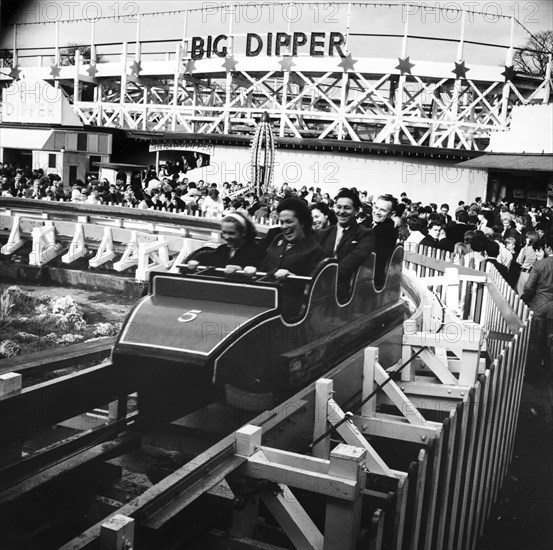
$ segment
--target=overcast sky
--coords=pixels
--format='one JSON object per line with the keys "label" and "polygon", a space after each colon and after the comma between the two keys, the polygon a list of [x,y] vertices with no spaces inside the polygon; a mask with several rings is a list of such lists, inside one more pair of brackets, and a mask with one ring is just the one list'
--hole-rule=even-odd
{"label": "overcast sky", "polygon": [[[230,2],[199,1],[136,1],[20,0],[16,8],[13,0],[1,0],[3,17],[0,32],[0,47],[11,48],[13,41],[13,21],[18,23],[18,48],[52,47],[55,42],[55,21],[60,21],[60,47],[71,43],[90,44],[90,20],[100,17],[95,26],[95,40],[99,43],[136,41],[136,14],[158,13],[158,16],[141,16],[140,40],[178,40],[183,37],[185,13],[161,13],[173,10],[197,9],[188,13],[186,36],[228,34],[232,19],[232,32],[243,34],[254,32],[263,36],[268,32],[289,32],[338,31],[346,34],[347,2],[329,4],[318,2],[299,4],[293,7],[266,2],[262,8],[250,1],[233,15],[229,10]],[[447,6],[449,10],[428,10],[400,2],[394,7],[378,5],[356,5],[352,8],[349,31],[352,35],[350,49],[353,57],[396,57],[400,56],[401,42],[399,38],[356,38],[355,33],[402,35],[405,18],[409,15],[409,35],[420,37],[458,39],[461,32],[461,14],[455,9],[467,9],[483,12],[466,16],[465,38],[469,41],[483,42],[506,47],[510,42],[511,25],[509,17],[514,15],[518,21],[514,28],[514,46],[522,46],[528,37],[528,32],[553,29],[553,4],[552,0],[512,1],[438,1],[423,1],[427,7]],[[414,60],[454,61],[457,44],[412,38],[409,42],[407,54]],[[470,63],[503,64],[505,56],[505,49],[466,45],[464,58]],[[143,51],[175,51],[174,43],[145,44]],[[243,39],[237,39],[234,50],[237,56],[244,52]],[[105,46],[104,52],[116,51],[112,47]],[[221,3],[228,9],[216,9]],[[28,65],[22,56],[20,65]],[[305,47],[300,53],[309,55]]]}

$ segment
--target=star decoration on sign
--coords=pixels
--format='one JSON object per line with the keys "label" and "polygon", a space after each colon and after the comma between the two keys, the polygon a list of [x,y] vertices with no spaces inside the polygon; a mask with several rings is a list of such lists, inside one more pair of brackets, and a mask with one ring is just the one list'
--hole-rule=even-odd
{"label": "star decoration on sign", "polygon": [[505,65],[505,70],[500,74],[505,77],[505,82],[513,80],[516,74],[516,72],[513,65],[509,66]]}
{"label": "star decoration on sign", "polygon": [[283,56],[281,60],[278,62],[281,66],[282,71],[286,71],[288,72],[291,70],[292,66],[296,65],[293,61],[293,57],[291,56]]}
{"label": "star decoration on sign", "polygon": [[411,75],[411,69],[416,65],[414,64],[409,62],[409,56],[408,56],[404,59],[398,58],[399,64],[394,68],[401,71],[401,75],[407,74]]}
{"label": "star decoration on sign", "polygon": [[137,60],[136,59],[130,67],[131,71],[131,75],[137,77],[139,76],[141,71],[142,71],[141,62]]}
{"label": "star decoration on sign", "polygon": [[195,61],[192,59],[188,59],[185,64],[184,73],[190,74],[194,72],[195,68]]}
{"label": "star decoration on sign", "polygon": [[95,77],[98,72],[97,68],[96,67],[96,63],[91,63],[88,69],[87,70],[88,75],[92,78],[96,78]]}
{"label": "star decoration on sign", "polygon": [[222,66],[226,69],[227,72],[232,72],[236,70],[236,65],[239,63],[233,59],[235,58],[231,55],[226,57],[224,62]]}
{"label": "star decoration on sign", "polygon": [[21,71],[17,65],[16,65],[12,67],[9,73],[9,76],[15,80],[19,80]]}
{"label": "star decoration on sign", "polygon": [[348,55],[342,58],[338,66],[342,67],[345,73],[346,72],[354,69],[354,64],[358,62],[357,61],[352,59],[351,53],[348,53]]}
{"label": "star decoration on sign", "polygon": [[61,69],[60,68],[57,64],[55,64],[51,66],[51,68],[50,75],[55,78],[59,78]]}
{"label": "star decoration on sign", "polygon": [[452,72],[456,75],[456,79],[466,79],[466,74],[470,69],[466,67],[465,66],[465,61],[461,61],[460,63],[455,62],[455,68],[450,72]]}

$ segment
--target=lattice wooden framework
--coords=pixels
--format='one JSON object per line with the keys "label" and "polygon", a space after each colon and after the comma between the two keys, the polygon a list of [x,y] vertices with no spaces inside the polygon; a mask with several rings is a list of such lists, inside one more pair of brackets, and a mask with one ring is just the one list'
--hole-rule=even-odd
{"label": "lattice wooden framework", "polygon": [[183,36],[164,60],[151,61],[141,50],[146,41],[140,42],[140,15],[137,19],[137,40],[131,49],[126,42],[120,44],[117,61],[96,63],[96,45],[92,44],[92,59],[87,65],[77,53],[73,66],[58,66],[59,50],[56,46],[56,63],[50,67],[18,67],[17,51],[14,47],[13,69],[0,75],[3,80],[29,75],[51,81],[64,88],[71,97],[75,111],[84,124],[156,132],[252,135],[262,113],[267,111],[276,137],[332,139],[480,150],[487,146],[491,131],[508,130],[512,106],[551,102],[551,59],[544,79],[518,74],[513,67],[513,32],[505,56],[504,66],[480,65],[465,62],[464,11],[457,51],[450,62],[424,61],[409,57],[409,19],[405,19],[400,51],[390,53],[390,58],[363,57],[364,49],[349,48],[349,20],[352,4],[348,4],[346,57],[337,55],[320,57],[294,55],[248,57],[232,49],[234,37],[231,24],[228,33],[229,46],[226,57],[192,59],[190,55],[190,37]]}

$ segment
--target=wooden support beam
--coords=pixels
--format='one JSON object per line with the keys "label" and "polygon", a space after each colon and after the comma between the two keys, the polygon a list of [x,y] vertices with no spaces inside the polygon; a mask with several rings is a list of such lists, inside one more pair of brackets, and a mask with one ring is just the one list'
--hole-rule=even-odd
{"label": "wooden support beam", "polygon": [[10,255],[18,249],[23,246],[24,242],[25,242],[21,235],[20,222],[21,217],[15,214],[7,243],[1,247],[1,253],[5,255]]}
{"label": "wooden support beam", "polygon": [[104,227],[104,234],[101,242],[96,254],[93,258],[89,260],[89,265],[94,268],[98,267],[107,262],[113,260],[115,256],[112,233],[112,227]]}
{"label": "wooden support beam", "polygon": [[236,431],[236,454],[241,456],[250,457],[260,448],[262,436],[262,428],[249,424]]}
{"label": "wooden support beam", "polygon": [[46,221],[43,227],[36,227],[32,230],[33,244],[33,249],[29,256],[29,265],[41,267],[60,254],[62,250],[62,245],[56,242],[56,232],[54,224],[52,221]]}
{"label": "wooden support beam", "polygon": [[364,487],[366,474],[364,469],[366,452],[363,448],[340,444],[331,452],[330,468],[329,472],[331,476],[341,477],[355,484],[358,488],[357,493],[352,501],[348,502],[334,498],[328,498],[325,517],[324,550],[354,550],[357,545],[360,528],[362,505],[362,494],[358,487]]}
{"label": "wooden support beam", "polygon": [[[421,359],[437,378],[444,384],[457,385],[458,381],[448,369],[446,364],[443,363],[438,359],[434,353],[427,349],[424,349],[419,356]],[[413,346],[414,351],[417,351],[421,348]]]}
{"label": "wooden support beam", "polygon": [[404,382],[400,383],[401,390],[407,395],[411,395],[435,397],[444,397],[457,399],[461,399],[466,395],[467,395],[471,388],[470,386],[453,385],[443,384],[430,379],[426,376],[416,377],[415,382]]}
{"label": "wooden support beam", "polygon": [[457,268],[451,267],[453,268],[445,268],[444,276],[446,289],[445,296],[447,308],[451,311],[457,312],[459,308],[459,287],[460,285],[459,272]]}
{"label": "wooden support beam", "polygon": [[[386,384],[382,389],[392,401],[410,424],[422,426],[426,423],[425,419],[399,387],[394,380]],[[374,372],[376,382],[380,385],[384,384],[389,378],[388,374],[381,365],[377,363]]]}
{"label": "wooden support beam", "polygon": [[[414,380],[416,369],[417,359],[409,361],[413,353],[411,347],[406,345],[402,346],[401,364],[397,363],[397,368],[405,364],[410,361],[403,369],[400,375],[402,381],[410,381]],[[414,320],[409,320],[404,322],[403,327],[403,334],[413,334],[417,332],[417,322]]]}
{"label": "wooden support beam", "polygon": [[21,390],[22,386],[22,375],[12,372],[0,374],[0,396],[4,396]]}
{"label": "wooden support beam", "polygon": [[[366,461],[367,467],[371,472],[390,477],[395,477],[393,472],[370,444],[358,430],[351,420],[341,424],[337,429],[338,432],[347,444],[365,449],[367,453]],[[334,400],[329,400],[329,420],[332,425],[336,425],[344,419],[345,415],[341,409]]]}
{"label": "wooden support beam", "polygon": [[87,255],[88,251],[85,244],[84,231],[82,223],[77,223],[75,227],[75,231],[72,242],[69,246],[69,250],[62,257],[62,262],[68,264],[74,261]]}
{"label": "wooden support beam", "polygon": [[52,483],[62,483],[74,475],[82,479],[83,485],[93,484],[94,480],[88,479],[85,474],[86,469],[102,463],[113,458],[129,452],[140,447],[140,433],[130,433],[117,438],[91,447],[84,451],[58,461],[51,466],[38,472],[30,478],[26,478],[2,492],[0,502],[4,511],[20,499],[28,499],[30,503],[36,496],[35,491],[40,491],[42,487]]}
{"label": "wooden support beam", "polygon": [[[149,514],[147,518],[142,518],[141,525],[152,529],[160,529],[169,521],[178,515],[183,510],[201,495],[212,490],[224,481],[227,476],[236,470],[239,466],[245,462],[245,457],[236,455],[230,455],[226,456],[222,456],[212,462],[209,469],[201,476],[191,477],[189,484],[171,499],[166,502],[164,506],[158,506],[155,512]],[[222,492],[229,492],[232,490],[226,486],[222,489]],[[252,522],[257,522],[257,507]]]}
{"label": "wooden support beam", "polygon": [[[233,512],[233,520],[230,532],[232,536],[245,537],[254,537],[259,515],[259,496],[254,492],[248,497],[243,496],[251,487],[251,482],[239,471],[228,478],[229,484],[234,493],[243,499],[240,507],[236,507]],[[246,458],[249,460],[257,453],[261,446],[262,434],[262,428],[249,424],[236,431],[236,437],[235,450],[237,458]]]}
{"label": "wooden support beam", "polygon": [[[22,375],[12,372],[11,372],[0,375],[0,397],[6,396],[12,394],[18,393],[22,387]],[[13,441],[1,449],[0,456],[0,468],[7,464],[11,464],[20,460],[22,455],[22,443],[18,441]]]}
{"label": "wooden support beam", "polygon": [[[333,381],[328,379],[318,379],[315,385],[315,414],[313,436],[313,440],[315,440],[325,433],[329,426],[328,419],[328,403],[333,394]],[[327,436],[313,447],[312,454],[315,457],[328,459],[330,455],[330,433]]]}
{"label": "wooden support beam", "polygon": [[377,417],[369,418],[355,416],[352,420],[360,431],[365,435],[407,441],[420,444],[427,444],[430,439],[440,436],[441,424],[436,422],[426,421],[424,425],[416,425],[410,424],[402,418],[397,416],[382,413],[378,413]]}
{"label": "wooden support beam", "polygon": [[111,518],[102,525],[100,539],[100,550],[128,550],[134,548],[134,528],[135,520],[121,514],[117,514]]}
{"label": "wooden support beam", "polygon": [[404,335],[403,344],[420,347],[425,346],[433,347],[438,346],[443,346],[454,351],[473,350],[480,349],[481,345],[472,331],[474,327],[479,326],[474,323],[463,321],[464,328],[467,328],[466,333],[458,322],[456,326],[446,325],[445,329],[438,333],[417,332]]}
{"label": "wooden support beam", "polygon": [[3,359],[0,369],[0,374],[5,374],[11,372],[16,372],[26,375],[30,375],[39,373],[43,374],[50,371],[74,365],[77,358],[81,362],[90,362],[95,361],[98,363],[104,359],[109,357],[111,350],[115,341],[115,337],[109,337],[96,341],[74,344],[62,348],[55,348],[38,351],[8,359]]}
{"label": "wooden support beam", "polygon": [[262,500],[278,522],[280,526],[292,542],[295,548],[299,550],[322,550],[324,541],[322,534],[297,500],[290,489],[286,485],[279,484],[280,492],[275,494],[274,492],[266,491],[262,493]]}
{"label": "wooden support beam", "polygon": [[20,440],[41,429],[88,411],[113,400],[124,393],[131,393],[136,390],[136,381],[124,375],[123,369],[117,369],[111,364],[92,367],[29,387],[0,398],[0,440],[1,444]]}
{"label": "wooden support beam", "polygon": [[394,520],[394,527],[392,541],[392,548],[396,548],[400,549],[402,546],[403,536],[405,525],[405,520],[407,504],[407,497],[409,489],[409,478],[405,476],[397,480],[398,482],[396,493],[396,504],[394,512],[395,517]]}
{"label": "wooden support beam", "polygon": [[[375,389],[375,368],[379,358],[379,349],[376,347],[366,347],[364,351],[363,376],[362,401],[365,401],[368,397]],[[376,395],[362,405],[361,414],[363,417],[370,418],[375,416],[376,412]]]}
{"label": "wooden support beam", "polygon": [[[286,460],[282,463],[270,461],[263,450],[259,450],[249,457],[248,462],[238,470],[245,475],[257,479],[262,479],[279,483],[320,494],[350,501],[354,501],[357,497],[359,489],[355,482],[318,471],[318,467],[316,463],[319,459],[297,455],[301,467],[292,467]],[[306,464],[315,460],[313,470],[305,469]],[[274,454],[280,452],[273,449]],[[329,461],[323,461],[327,466]]]}

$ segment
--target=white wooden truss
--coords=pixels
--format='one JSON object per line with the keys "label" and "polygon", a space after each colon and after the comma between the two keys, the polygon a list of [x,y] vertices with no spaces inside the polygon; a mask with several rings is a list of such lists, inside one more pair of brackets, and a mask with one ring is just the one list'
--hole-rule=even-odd
{"label": "white wooden truss", "polygon": [[[388,57],[367,57],[366,49],[347,45],[345,58],[335,55],[316,58],[308,55],[248,56],[229,47],[226,57],[193,59],[190,55],[190,36],[174,41],[174,51],[167,50],[164,60],[152,60],[141,52],[140,21],[138,17],[136,45],[131,55],[126,42],[120,44],[105,62],[82,63],[79,55],[75,55],[73,66],[54,67],[59,76],[52,76],[47,66],[19,68],[14,50],[12,71],[0,73],[0,80],[30,76],[60,83],[69,95],[75,112],[84,124],[149,132],[171,132],[193,134],[253,135],[261,113],[268,113],[276,137],[331,139],[483,151],[487,146],[491,132],[509,129],[511,111],[514,106],[551,102],[551,60],[543,78],[515,73],[513,65],[513,31],[509,46],[496,46],[506,48],[504,66],[475,64],[473,59],[464,60],[464,23],[455,53],[450,61],[427,61],[409,57],[409,27],[405,19],[401,50],[385,52]],[[83,90],[92,84],[94,100],[83,100]],[[59,44],[56,48],[56,60],[59,56]],[[229,44],[233,34],[229,27]]]}

